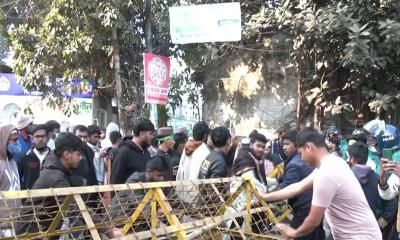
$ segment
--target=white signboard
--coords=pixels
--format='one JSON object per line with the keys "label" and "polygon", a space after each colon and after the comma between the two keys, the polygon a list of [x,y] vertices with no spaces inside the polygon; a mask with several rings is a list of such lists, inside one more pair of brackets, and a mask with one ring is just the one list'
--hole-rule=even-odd
{"label": "white signboard", "polygon": [[47,106],[45,102],[41,98],[37,96],[12,96],[0,95],[0,114],[1,112],[0,121],[2,123],[15,123],[15,119],[13,119],[13,114],[17,112],[22,111],[28,106],[32,111],[35,124],[41,124],[46,122],[50,120],[55,120],[60,123],[65,122],[69,125],[77,125],[79,124],[88,125],[92,124],[93,120],[92,113],[93,103],[92,99],[86,98],[75,98],[71,100],[73,104],[77,105],[79,111],[78,115],[74,113],[69,117],[63,114],[63,109],[59,108],[54,109]]}
{"label": "white signboard", "polygon": [[233,41],[237,41],[241,40],[241,17],[240,2],[236,2],[232,3],[209,4],[201,5],[197,5],[177,7],[169,7],[170,19],[170,31],[172,42],[178,44],[212,42]]}

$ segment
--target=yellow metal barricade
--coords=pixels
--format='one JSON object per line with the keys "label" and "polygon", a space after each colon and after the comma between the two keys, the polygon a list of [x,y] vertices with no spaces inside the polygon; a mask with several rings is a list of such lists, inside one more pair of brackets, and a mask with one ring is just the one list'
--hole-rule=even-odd
{"label": "yellow metal barricade", "polygon": [[[0,209],[5,217],[0,218],[0,239],[109,239],[108,230],[118,228],[126,235],[120,239],[281,239],[282,235],[273,227],[279,222],[286,222],[290,209],[275,208],[273,204],[267,204],[260,198],[254,185],[251,181],[240,178],[225,178],[194,181],[145,183],[81,187],[9,192],[0,192]],[[9,201],[20,201],[24,203],[18,210],[9,208]]]}

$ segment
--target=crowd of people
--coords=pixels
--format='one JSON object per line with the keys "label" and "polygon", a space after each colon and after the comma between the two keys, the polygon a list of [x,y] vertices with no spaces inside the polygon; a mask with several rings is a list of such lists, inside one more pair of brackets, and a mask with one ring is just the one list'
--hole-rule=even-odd
{"label": "crowd of people", "polygon": [[[398,136],[376,136],[364,129],[357,129],[346,138],[337,127],[330,127],[324,135],[312,129],[293,130],[287,129],[278,131],[276,139],[270,139],[255,130],[245,137],[237,137],[232,135],[228,128],[221,126],[212,129],[204,122],[197,122],[192,129],[192,137],[188,133],[188,129],[182,128],[174,132],[172,127],[164,127],[156,129],[150,120],[141,118],[134,120],[132,124],[132,136],[122,136],[118,125],[110,123],[105,131],[95,125],[86,126],[76,125],[71,132],[60,132],[60,125],[55,121],[34,125],[32,118],[22,115],[14,125],[9,124],[0,126],[0,191],[13,191],[27,189],[38,189],[161,181],[173,181],[221,178],[233,176],[251,178],[265,202],[287,200],[294,213],[289,225],[281,224],[276,226],[289,237],[296,239],[369,239],[373,240],[386,239],[398,239],[396,226],[400,180],[400,166],[395,160],[400,160]],[[16,232],[6,224],[0,224],[0,237],[39,230],[37,224],[33,227],[25,225],[17,226]],[[0,212],[0,219],[17,213],[21,205],[44,204],[42,199],[35,202],[2,202],[16,211]],[[181,200],[189,204],[195,204],[196,195],[186,194],[188,190],[183,186],[175,191]],[[52,222],[43,220],[41,227],[46,230]],[[118,229],[110,229],[109,234],[116,236],[121,234]],[[54,202],[60,199],[46,199]]]}

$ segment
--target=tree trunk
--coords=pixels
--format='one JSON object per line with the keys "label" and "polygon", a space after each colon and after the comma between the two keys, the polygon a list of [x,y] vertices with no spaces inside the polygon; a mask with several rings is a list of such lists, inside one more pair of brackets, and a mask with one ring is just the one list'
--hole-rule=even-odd
{"label": "tree trunk", "polygon": [[301,78],[300,75],[297,79],[297,99],[296,116],[296,128],[299,129],[301,128],[300,118],[301,116],[301,102],[302,98],[301,89]]}
{"label": "tree trunk", "polygon": [[165,106],[163,105],[157,105],[158,117],[158,127],[167,127],[167,110]]}
{"label": "tree trunk", "polygon": [[314,128],[315,130],[319,130],[319,132],[322,128],[322,107],[320,105],[316,105],[318,106],[315,106],[314,111],[314,121],[313,119],[314,124]]}
{"label": "tree trunk", "polygon": [[125,119],[124,112],[123,114],[121,102],[122,102],[122,89],[121,78],[120,57],[120,53],[119,55],[120,48],[118,38],[117,28],[115,26],[112,30],[112,40],[113,54],[113,58],[115,74],[115,86],[117,102],[118,114],[119,125],[121,130],[124,135],[127,133],[128,129],[126,128]]}
{"label": "tree trunk", "polygon": [[300,62],[299,66],[299,70],[297,80],[297,97],[296,116],[296,127],[297,129],[301,129],[301,111],[302,91],[302,87],[301,87],[303,75],[303,66]]}

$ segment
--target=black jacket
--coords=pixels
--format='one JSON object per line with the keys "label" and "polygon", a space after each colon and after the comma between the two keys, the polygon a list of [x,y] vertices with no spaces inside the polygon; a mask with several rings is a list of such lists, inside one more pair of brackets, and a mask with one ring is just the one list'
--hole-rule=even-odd
{"label": "black jacket", "polygon": [[113,160],[117,157],[119,150],[119,148],[109,147],[111,148],[107,149],[107,153],[111,156],[111,160]]}
{"label": "black jacket", "polygon": [[[284,172],[278,180],[279,184],[279,189],[282,189],[294,183],[299,182],[305,178],[310,174],[311,174],[314,169],[314,167],[309,166],[302,160],[300,155],[296,153],[285,160],[284,167]],[[307,191],[301,195],[288,200],[289,205],[293,208],[294,215],[299,214],[303,215],[303,213],[307,215],[309,210],[311,207],[312,195],[312,191]]]}
{"label": "black jacket", "polygon": [[381,217],[385,219],[389,223],[394,219],[396,215],[397,205],[397,198],[390,200],[385,200],[380,197],[377,186],[379,181],[379,175],[374,172],[370,167],[361,165],[352,165],[352,170],[356,177],[360,183],[369,205],[378,220]]}
{"label": "black jacket", "polygon": [[150,159],[150,155],[147,149],[141,150],[134,142],[130,141],[124,143],[120,148],[117,157],[113,160],[111,178],[111,184],[121,184],[125,183],[129,176],[136,172],[144,172],[146,169],[146,164]]}
{"label": "black jacket", "polygon": [[167,153],[159,149],[158,150],[156,155],[160,157],[166,164],[168,166],[168,170],[165,174],[165,181],[175,181],[176,179],[176,174],[174,177],[173,172],[173,168],[172,157],[170,153]]}
{"label": "black jacket", "polygon": [[[27,189],[31,189],[35,182],[39,177],[40,172],[41,168],[39,159],[36,155],[32,148],[27,154],[21,157],[18,163],[18,169],[21,182],[21,189],[23,190]],[[48,149],[48,150],[50,154],[50,149]],[[44,160],[43,163],[41,164],[44,164]]]}
{"label": "black jacket", "polygon": [[94,164],[94,153],[92,149],[85,143],[84,143],[82,147],[82,151],[83,157],[80,163],[78,168],[76,169],[77,173],[83,177],[86,181],[86,186],[91,186],[98,185],[98,181],[97,181],[95,169]]}
{"label": "black jacket", "polygon": [[[64,201],[65,197],[58,197],[56,201],[54,197],[48,197],[44,198],[33,198],[26,201],[20,209],[21,221],[17,223],[16,230],[18,235],[21,234],[38,232],[38,227],[34,220],[32,215],[35,211],[41,227],[45,232],[47,230],[59,209],[57,204],[57,200],[61,204]],[[52,151],[45,159],[45,164],[44,164],[39,177],[31,189],[38,189],[59,188],[75,186],[83,186],[83,179],[81,176],[77,175],[75,171],[69,171],[62,166],[60,161]],[[61,220],[59,227],[61,227],[62,222]],[[31,207],[34,206],[35,210]]]}
{"label": "black jacket", "polygon": [[254,153],[250,147],[249,146],[245,146],[241,148],[240,148],[238,152],[237,156],[233,163],[232,170],[234,175],[236,176],[240,176],[245,172],[249,170],[254,170],[255,175],[258,180],[263,183],[266,184],[266,176],[263,161],[256,158]]}
{"label": "black jacket", "polygon": [[[308,166],[297,152],[294,155],[287,157],[284,163],[284,172],[278,180],[279,184],[279,189],[282,189],[292,184],[299,182],[305,178],[314,171],[314,167]],[[298,228],[304,221],[308,215],[311,208],[312,198],[312,190],[311,190],[304,193],[299,196],[289,199],[288,202],[293,210],[293,218],[290,222],[290,226],[294,228]],[[310,233],[302,237],[296,238],[296,240],[314,240],[325,239],[325,233],[324,233],[322,221],[321,221],[320,225],[316,228]]]}
{"label": "black jacket", "polygon": [[[182,154],[182,152],[178,152],[177,150],[173,150],[170,154],[170,157],[172,168],[173,169],[177,170],[176,171],[176,173],[179,167],[180,161]],[[176,180],[176,175],[174,175],[174,176]]]}
{"label": "black jacket", "polygon": [[217,149],[213,150],[211,150],[210,155],[203,162],[200,168],[199,175],[199,179],[221,178],[228,177],[228,168],[227,166],[225,154],[221,151]]}

